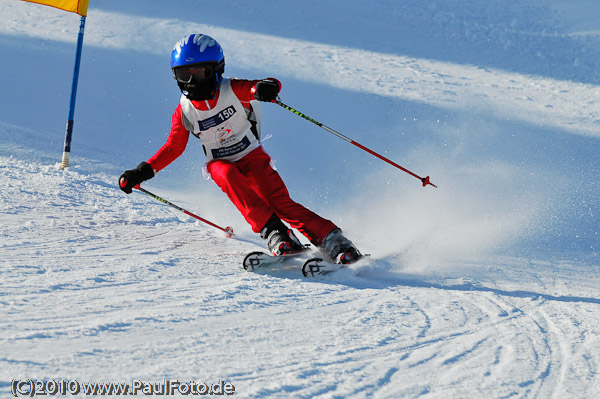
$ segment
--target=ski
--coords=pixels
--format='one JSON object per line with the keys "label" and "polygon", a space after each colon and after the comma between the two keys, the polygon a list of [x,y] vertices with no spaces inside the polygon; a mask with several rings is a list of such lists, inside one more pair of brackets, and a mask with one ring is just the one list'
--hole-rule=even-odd
{"label": "ski", "polygon": [[[351,265],[332,262],[320,257],[309,257],[315,255],[314,252],[311,254],[308,246],[303,250],[279,256],[270,254],[260,251],[256,251],[248,253],[243,260],[243,267],[246,271],[253,272],[261,269],[265,269],[282,264],[290,260],[296,259],[300,258],[303,263],[301,269],[302,275],[307,278],[313,278],[327,275]],[[370,255],[362,255],[361,259]],[[310,259],[303,260],[308,257]]]}
{"label": "ski", "polygon": [[264,252],[259,251],[255,251],[250,253],[246,255],[243,261],[243,268],[247,271],[254,271],[257,269],[264,268],[285,262],[287,260],[299,257],[305,253],[307,249],[279,256],[275,255],[271,255]]}
{"label": "ski", "polygon": [[312,258],[304,262],[302,269],[302,273],[304,277],[311,278],[322,276],[332,273],[348,266],[343,264],[329,262],[321,258]]}

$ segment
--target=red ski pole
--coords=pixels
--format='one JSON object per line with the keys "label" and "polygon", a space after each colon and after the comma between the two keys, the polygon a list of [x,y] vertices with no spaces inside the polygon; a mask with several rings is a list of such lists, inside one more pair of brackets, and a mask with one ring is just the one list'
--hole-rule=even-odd
{"label": "red ski pole", "polygon": [[[164,199],[141,187],[138,186],[133,188],[135,188],[151,197],[172,207],[200,221],[218,229],[226,233],[226,237],[229,238],[233,236],[233,228],[228,226],[224,228],[217,225],[184,209]],[[120,184],[122,187],[126,185],[126,181],[124,177],[120,180]]]}
{"label": "red ski pole", "polygon": [[321,123],[291,107],[281,102],[279,98],[273,101],[275,103],[308,121],[318,126],[351,144],[352,144],[374,156],[420,180],[424,186],[430,185],[437,189],[437,185],[430,182],[430,176],[421,177],[409,170],[401,166],[387,158],[364,146]]}

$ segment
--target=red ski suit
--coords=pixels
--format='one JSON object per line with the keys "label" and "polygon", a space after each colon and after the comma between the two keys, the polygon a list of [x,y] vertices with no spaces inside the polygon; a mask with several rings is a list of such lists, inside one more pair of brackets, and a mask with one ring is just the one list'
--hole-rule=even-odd
{"label": "red ski suit", "polygon": [[[259,146],[239,160],[234,162],[216,159],[209,162],[207,168],[213,180],[227,195],[256,233],[260,232],[274,213],[308,238],[314,245],[319,246],[327,234],[336,228],[335,224],[292,200],[280,175],[272,168],[270,156],[264,152],[263,147]],[[172,127],[167,141],[148,162],[156,173],[183,154],[189,139],[190,133],[185,126],[182,117],[182,107],[180,103],[172,115]],[[231,79],[231,89],[244,108],[250,109],[250,101],[255,100],[251,90],[258,80],[249,80]],[[212,110],[217,104],[220,92],[219,90],[215,99],[204,101],[191,101],[195,108],[202,111]]]}

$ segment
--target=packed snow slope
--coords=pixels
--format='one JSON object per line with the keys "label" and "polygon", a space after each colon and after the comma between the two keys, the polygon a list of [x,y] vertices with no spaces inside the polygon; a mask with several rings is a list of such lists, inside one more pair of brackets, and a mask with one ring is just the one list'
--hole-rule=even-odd
{"label": "packed snow slope", "polygon": [[[89,382],[160,383],[166,379],[214,384],[222,380],[235,386],[235,397],[252,398],[600,398],[600,271],[599,244],[600,122],[600,5],[594,0],[458,1],[262,1],[258,4],[226,0],[218,2],[129,0],[125,2],[92,0],[88,15],[73,138],[72,167],[59,169],[79,16],[18,0],[0,0],[0,84],[0,397],[10,397],[14,380],[27,379]],[[423,176],[428,175],[439,188],[422,188],[420,182],[273,104],[263,104],[263,132],[274,136],[264,143],[295,199],[339,224],[371,259],[317,281],[302,278],[296,264],[267,273],[249,273],[240,268],[244,254],[264,247],[213,182],[202,179],[203,152],[192,139],[185,154],[143,186],[221,226],[232,225],[237,235],[229,240],[218,231],[138,192],[127,196],[116,185],[119,174],[149,158],[165,141],[179,94],[168,65],[172,43],[192,31],[210,34],[225,47],[226,75],[248,78],[276,76],[283,82],[282,101]]]}

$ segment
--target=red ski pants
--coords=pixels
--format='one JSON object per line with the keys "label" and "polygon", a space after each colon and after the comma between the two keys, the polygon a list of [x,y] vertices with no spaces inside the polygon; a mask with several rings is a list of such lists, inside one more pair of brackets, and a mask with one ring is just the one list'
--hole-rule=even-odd
{"label": "red ski pants", "polygon": [[216,183],[235,205],[256,233],[260,231],[274,213],[291,226],[299,231],[315,245],[320,245],[325,236],[336,227],[334,223],[321,217],[300,204],[292,200],[286,187],[280,176],[271,166],[271,159],[260,146],[239,161],[233,162],[222,160],[214,160],[208,163],[207,168],[212,178]]}

